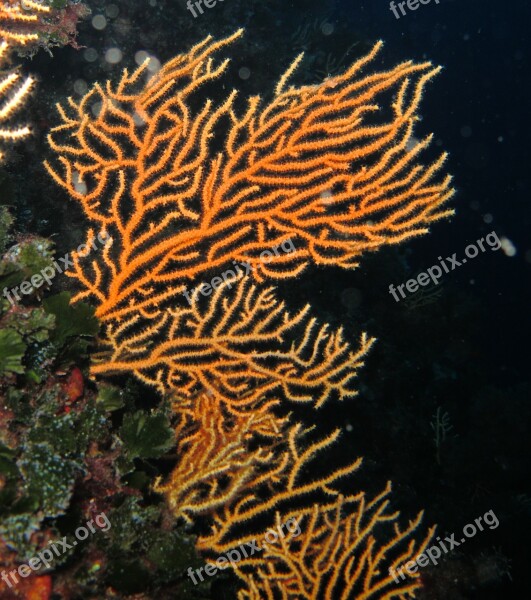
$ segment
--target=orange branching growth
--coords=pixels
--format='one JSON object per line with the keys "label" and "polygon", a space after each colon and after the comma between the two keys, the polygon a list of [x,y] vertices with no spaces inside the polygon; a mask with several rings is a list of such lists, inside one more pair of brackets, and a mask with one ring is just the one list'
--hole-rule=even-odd
{"label": "orange branching growth", "polygon": [[[23,77],[17,71],[7,72],[0,71],[0,143],[7,141],[7,142],[12,143],[28,136],[31,132],[29,127],[24,125],[12,127],[5,127],[4,124],[9,122],[14,113],[22,107],[27,99],[34,82],[31,77]],[[4,40],[0,44],[0,68],[1,70],[8,58],[9,46]],[[4,155],[0,151],[0,162]]]}
{"label": "orange branching growth", "polygon": [[[283,439],[287,419],[274,416],[273,408],[278,402],[270,401],[246,408],[244,412],[236,411],[228,412],[225,404],[218,398],[209,394],[203,394],[192,401],[178,401],[174,407],[180,418],[176,429],[178,464],[165,484],[156,481],[155,490],[166,495],[168,502],[176,517],[180,517],[189,522],[198,515],[206,515],[238,498],[246,488],[251,488],[263,484],[264,471],[271,483],[280,478],[272,472],[276,470],[280,472],[286,467],[286,455],[276,453],[277,447]],[[256,443],[259,438],[261,444]]]}
{"label": "orange branching growth", "polygon": [[390,483],[376,498],[368,499],[365,493],[344,493],[348,480],[361,466],[361,458],[318,477],[316,462],[321,452],[339,440],[339,429],[319,440],[308,443],[304,440],[312,430],[275,415],[276,402],[272,401],[246,406],[244,411],[235,410],[211,394],[203,394],[193,400],[178,400],[173,407],[179,418],[176,431],[178,464],[166,482],[156,481],[155,490],[164,494],[175,515],[191,523],[199,516],[208,517],[211,523],[209,531],[198,538],[197,546],[211,563],[237,548],[253,546],[260,549],[250,555],[239,553],[239,559],[230,565],[244,585],[238,595],[239,600],[287,599],[328,600],[414,598],[414,591],[420,587],[419,575],[415,574],[399,579],[393,577],[397,569],[423,552],[433,535],[434,528],[430,529],[419,544],[414,537],[422,518],[421,513],[402,530],[398,523],[399,513],[391,511],[389,505]]}
{"label": "orange branching growth", "polygon": [[[122,371],[133,372],[146,383],[155,386],[161,391],[176,389],[188,397],[204,389],[230,403],[241,406],[260,400],[266,392],[281,390],[284,396],[292,401],[312,402],[319,406],[334,394],[341,399],[357,395],[353,385],[357,371],[374,340],[362,334],[359,349],[354,352],[345,340],[341,329],[331,333],[326,325],[318,326],[315,319],[308,317],[309,305],[293,315],[288,314],[283,303],[275,299],[271,288],[261,289],[242,277],[231,291],[227,290],[228,284],[223,284],[207,299],[196,290],[190,298],[191,305],[157,313],[150,319],[137,315],[120,323],[108,325],[106,331],[108,351],[104,351],[92,368],[93,375],[102,375]],[[138,333],[131,333],[140,322],[145,328]]]}
{"label": "orange branching growth", "polygon": [[[387,496],[391,490],[389,484],[382,494],[368,502],[363,494],[348,499],[339,494],[335,501],[325,505],[316,504],[303,510],[293,510],[283,514],[276,512],[274,529],[279,529],[281,524],[296,519],[301,532],[300,536],[280,538],[276,544],[267,544],[264,553],[250,559],[245,565],[237,563],[234,570],[246,585],[238,594],[239,600],[287,599],[326,600],[387,600],[394,598],[414,597],[414,591],[421,587],[418,572],[397,582],[391,574],[424,551],[433,535],[433,528],[419,544],[411,536],[420,524],[421,514],[402,531],[396,522],[398,512],[389,513]],[[379,546],[374,535],[380,538],[387,525],[388,540]]]}
{"label": "orange branching growth", "polygon": [[[398,513],[389,510],[390,483],[377,497],[369,500],[364,492],[351,495],[340,493],[337,482],[359,469],[360,459],[317,480],[308,480],[307,472],[315,471],[309,464],[321,450],[337,440],[338,431],[300,450],[303,433],[299,424],[289,430],[288,446],[289,450],[288,467],[280,475],[276,469],[275,493],[264,494],[259,486],[249,487],[239,500],[217,511],[210,534],[199,537],[198,546],[209,556],[221,555],[255,539],[262,550],[235,563],[232,567],[245,585],[237,597],[241,600],[283,599],[332,600],[403,598],[421,586],[417,573],[396,583],[389,569],[396,569],[423,552],[433,535],[433,529],[429,530],[423,541],[418,544],[412,537],[422,519],[422,513],[403,530],[397,525]],[[300,535],[279,536],[272,544],[264,528],[264,522],[270,524],[270,529],[278,532],[289,520],[297,522]],[[252,529],[257,523],[260,529]]]}
{"label": "orange branching growth", "polygon": [[[302,444],[307,431],[275,415],[273,396],[320,406],[330,397],[354,397],[353,379],[373,341],[363,334],[357,351],[349,347],[341,330],[331,331],[308,316],[308,306],[290,315],[269,289],[256,287],[263,279],[296,277],[309,263],[356,267],[360,254],[423,234],[430,224],[453,213],[444,206],[453,193],[449,176],[439,176],[446,155],[425,166],[419,158],[432,136],[416,142],[413,134],[424,86],[439,72],[429,63],[404,62],[386,71],[362,74],[381,47],[381,42],[342,74],[315,86],[288,87],[288,81],[303,57],[299,55],[281,78],[270,103],[253,96],[240,111],[234,90],[218,103],[200,98],[206,84],[217,81],[227,69],[228,59],[218,62],[214,55],[243,34],[239,31],[222,41],[208,38],[169,62],[150,80],[146,63],[131,73],[126,70],[117,84],[95,85],[80,101],[57,107],[62,121],[48,136],[57,160],[45,165],[52,178],[81,206],[91,224],[86,237],[89,247],[97,234],[113,241],[91,258],[75,254],[70,275],[82,285],[75,299],[93,299],[104,326],[103,350],[91,370],[96,375],[131,371],[142,381],[183,398],[176,405],[179,461],[168,480],[155,486],[165,494],[175,514],[190,522],[200,515],[211,518],[212,528],[197,543],[211,558],[260,537],[264,525],[295,517],[305,532],[285,539],[282,545],[242,559],[234,568],[246,585],[239,599],[306,599],[388,598],[410,596],[419,584],[416,576],[395,585],[387,570],[421,552],[431,534],[418,550],[411,538],[421,516],[402,531],[396,526],[397,513],[388,512],[389,487],[374,499],[344,492],[344,479],[359,469],[360,459],[319,477],[313,459],[340,436],[338,430],[318,442]],[[219,275],[237,263],[249,271],[228,281]],[[271,253],[288,242],[293,251]],[[387,529],[387,543],[375,542]]]}
{"label": "orange branching growth", "polygon": [[39,37],[36,31],[36,26],[40,21],[40,17],[49,13],[51,8],[33,0],[4,0],[0,2],[0,38],[7,41],[14,46],[23,46],[31,42],[35,42]]}
{"label": "orange branching growth", "polygon": [[[362,252],[425,233],[429,224],[452,213],[443,206],[452,194],[449,176],[437,178],[445,159],[444,154],[428,167],[417,161],[432,136],[415,143],[413,133],[424,86],[440,70],[427,63],[404,62],[389,70],[362,76],[362,71],[381,48],[381,42],[343,74],[315,86],[287,87],[287,81],[300,61],[299,56],[279,81],[271,103],[252,96],[241,115],[235,107],[235,90],[219,103],[200,100],[205,84],[216,80],[226,71],[228,60],[216,62],[214,55],[241,35],[241,30],[226,39],[214,42],[210,37],[166,64],[156,76],[146,82],[146,63],[132,73],[125,71],[117,84],[95,85],[79,103],[70,98],[66,107],[58,107],[62,122],[48,137],[52,148],[59,156],[57,164],[45,163],[50,174],[82,207],[95,230],[108,232],[114,240],[112,254],[77,262],[72,274],[84,288],[80,297],[92,296],[98,305],[97,316],[110,323],[143,311],[155,311],[179,294],[185,282],[200,283],[206,272],[215,273],[234,260],[251,263],[256,278],[296,276],[309,262],[354,267]],[[291,237],[297,250],[264,264],[259,255]],[[222,131],[225,143],[219,146]]]}

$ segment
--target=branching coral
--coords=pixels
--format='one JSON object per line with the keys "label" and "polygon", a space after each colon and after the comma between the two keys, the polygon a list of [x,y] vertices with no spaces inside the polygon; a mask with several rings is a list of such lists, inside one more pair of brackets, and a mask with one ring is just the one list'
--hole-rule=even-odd
{"label": "branching coral", "polygon": [[[341,399],[357,394],[353,386],[357,370],[373,342],[363,333],[358,351],[353,351],[345,340],[342,329],[331,333],[326,325],[318,326],[315,319],[308,317],[309,305],[291,316],[282,302],[275,299],[271,288],[261,289],[241,277],[232,291],[227,289],[230,284],[222,284],[208,300],[197,289],[191,297],[191,305],[156,313],[152,318],[138,315],[106,327],[106,344],[112,351],[103,353],[91,371],[96,375],[125,371],[134,372],[141,380],[161,390],[177,389],[183,394],[191,395],[202,389],[207,390],[235,405],[249,404],[262,398],[266,392],[281,389],[285,397],[293,401],[312,402],[319,406],[334,393]],[[139,321],[144,327],[140,333],[130,333]]]}
{"label": "branching coral", "polygon": [[[412,133],[423,87],[439,71],[428,64],[403,63],[389,71],[360,77],[360,71],[376,55],[381,43],[343,74],[318,86],[285,89],[287,80],[299,62],[300,56],[279,81],[273,101],[263,107],[259,97],[250,98],[247,111],[239,117],[234,108],[235,91],[217,106],[209,99],[195,113],[190,107],[203,84],[221,77],[229,62],[215,63],[212,55],[241,35],[241,31],[216,43],[208,39],[166,64],[156,76],[144,84],[145,64],[131,74],[125,71],[118,85],[94,86],[78,104],[71,99],[66,109],[58,107],[63,124],[54,129],[48,139],[60,158],[57,166],[46,165],[51,175],[82,207],[92,224],[112,234],[115,245],[113,258],[76,266],[74,275],[98,304],[98,314],[105,322],[156,307],[176,294],[184,281],[237,260],[250,262],[262,276],[288,277],[298,274],[309,262],[353,267],[362,251],[400,242],[424,232],[429,223],[453,212],[441,207],[452,194],[448,177],[434,181],[446,155],[427,168],[415,162],[432,137],[412,145]],[[264,266],[260,253],[290,237],[295,241],[296,251]],[[379,98],[390,92],[396,94],[391,115],[375,123]],[[214,132],[224,118],[229,124],[224,148],[216,153]],[[96,117],[91,110],[94,105],[102,106]]]}
{"label": "branching coral", "polygon": [[[316,473],[312,463],[323,449],[336,442],[340,433],[336,430],[325,438],[313,443],[304,443],[305,433],[299,424],[288,430],[288,459],[282,472],[275,465],[271,467],[273,478],[262,477],[262,490],[259,485],[249,486],[239,499],[216,511],[211,532],[199,538],[198,547],[208,555],[221,555],[254,539],[262,549],[260,553],[240,559],[233,567],[246,586],[239,594],[240,599],[286,599],[331,600],[401,598],[420,587],[417,574],[397,584],[389,572],[423,551],[433,535],[433,529],[429,530],[423,541],[418,544],[412,537],[421,522],[421,514],[403,530],[397,524],[398,512],[389,511],[390,484],[372,500],[363,492],[350,495],[339,492],[339,482],[359,469],[362,460],[357,460],[316,480],[308,476],[308,472]],[[268,538],[264,522],[277,531],[290,520],[298,522],[299,536],[281,536],[272,544]],[[389,541],[381,544],[382,537]]]}
{"label": "branching coral", "polygon": [[[7,142],[12,143],[29,135],[31,131],[29,127],[25,125],[13,126],[4,127],[4,123],[9,123],[11,118],[24,104],[32,88],[34,81],[31,77],[24,77],[15,71],[4,73],[0,72],[0,98],[3,102],[0,106],[0,142]],[[1,40],[0,45],[0,69],[3,68],[7,60],[10,48],[7,42]],[[5,155],[0,151],[0,162]]]}
{"label": "branching coral", "polygon": [[[306,442],[310,430],[275,415],[276,401],[265,402],[230,411],[228,405],[212,394],[203,394],[192,400],[178,399],[173,407],[179,418],[176,434],[178,463],[167,482],[156,481],[155,490],[164,493],[175,515],[191,523],[199,517],[209,517],[212,522],[210,532],[199,537],[198,548],[213,559],[254,541],[260,550],[237,561],[232,567],[245,585],[239,593],[239,599],[297,599],[402,598],[419,587],[418,573],[397,584],[390,571],[423,551],[433,534],[432,528],[418,545],[413,536],[421,522],[421,514],[402,531],[397,523],[398,513],[389,510],[390,484],[370,501],[365,493],[345,494],[340,490],[361,465],[360,458],[315,480],[315,464],[321,452],[338,441],[339,429],[319,441]],[[298,535],[279,535],[272,543],[267,530],[282,531],[282,525],[297,522]]]}
{"label": "branching coral", "polygon": [[278,480],[278,474],[273,477],[273,471],[282,472],[286,467],[287,457],[277,451],[285,434],[287,419],[276,417],[272,409],[278,402],[272,400],[256,406],[247,406],[245,411],[233,411],[229,413],[226,405],[218,398],[210,394],[202,394],[190,402],[181,400],[175,403],[174,410],[180,416],[176,430],[178,463],[169,480],[162,485],[159,481],[155,486],[156,491],[166,494],[169,504],[175,515],[189,522],[198,515],[210,514],[237,497],[247,488],[260,485],[265,477],[271,480]]}
{"label": "branching coral", "polygon": [[[221,78],[230,61],[217,62],[214,55],[242,35],[240,31],[221,41],[205,40],[167,63],[154,77],[148,78],[147,64],[123,75],[117,84],[95,85],[78,103],[69,98],[67,107],[58,106],[61,122],[48,137],[57,158],[45,164],[50,175],[82,208],[91,225],[85,242],[91,246],[97,234],[111,236],[112,244],[91,260],[75,253],[70,274],[82,287],[75,299],[92,298],[105,331],[92,371],[95,376],[127,371],[163,392],[176,394],[178,463],[167,481],[157,481],[156,489],[165,494],[175,514],[189,522],[208,515],[212,524],[197,546],[211,557],[263,536],[264,527],[293,517],[305,531],[256,557],[246,557],[233,567],[245,585],[239,598],[326,599],[405,597],[420,586],[416,575],[396,585],[387,571],[423,550],[433,531],[418,547],[411,537],[420,522],[420,516],[402,531],[388,507],[389,486],[372,501],[363,493],[347,494],[343,480],[359,469],[360,459],[316,478],[313,459],[340,436],[337,430],[318,442],[304,443],[308,430],[277,415],[275,397],[321,405],[332,396],[343,398],[354,396],[353,379],[373,341],[363,333],[358,351],[350,348],[341,329],[333,333],[308,316],[308,306],[290,315],[269,289],[257,287],[265,279],[295,277],[311,263],[353,268],[362,253],[424,234],[430,224],[453,213],[444,206],[453,193],[449,176],[439,176],[445,154],[426,166],[418,161],[432,136],[416,142],[413,134],[424,86],[439,72],[429,63],[404,62],[387,71],[361,74],[381,48],[381,42],[344,72],[318,85],[295,88],[287,84],[303,57],[299,55],[279,80],[270,103],[252,96],[242,112],[237,110],[235,90],[219,102],[197,100],[202,87]],[[249,275],[207,286],[196,286],[235,262],[248,265]],[[263,254],[289,240],[295,249],[266,261]]]}
{"label": "branching coral", "polygon": [[[418,572],[397,584],[392,576],[393,570],[422,553],[432,537],[432,529],[419,544],[411,537],[419,526],[422,514],[401,530],[396,521],[398,514],[389,512],[389,502],[386,498],[390,491],[390,485],[373,500],[367,500],[363,494],[350,498],[338,495],[336,501],[328,504],[315,504],[302,510],[294,510],[284,513],[276,513],[273,528],[277,530],[290,519],[297,521],[301,537],[286,536],[274,544],[267,544],[263,554],[244,564],[238,563],[234,569],[246,586],[238,594],[239,600],[285,599],[326,600],[388,600],[396,598],[414,597],[414,592],[421,587]],[[382,545],[378,542],[384,535],[389,540]]]}
{"label": "branching coral", "polygon": [[77,23],[91,13],[83,2],[76,0],[38,0],[0,0],[0,38],[5,40],[22,55],[34,55],[41,46],[50,52],[51,47],[69,45],[76,47]]}
{"label": "branching coral", "polygon": [[31,0],[5,0],[0,2],[0,38],[15,46],[24,46],[30,43],[37,41],[39,36],[37,31],[40,17],[50,13],[50,7]]}
{"label": "branching coral", "polygon": [[[341,75],[316,86],[288,89],[287,82],[300,60],[299,56],[279,81],[272,102],[263,106],[259,97],[250,98],[244,115],[236,115],[234,91],[218,105],[209,99],[197,110],[192,109],[201,86],[222,76],[229,61],[215,62],[213,55],[242,35],[240,31],[217,43],[208,38],[166,64],[157,75],[146,82],[146,64],[131,74],[125,70],[118,84],[95,85],[78,104],[70,99],[66,108],[58,107],[62,122],[49,136],[50,147],[59,155],[56,164],[45,163],[53,179],[79,203],[94,227],[88,231],[88,245],[101,231],[112,236],[113,246],[91,261],[76,255],[72,275],[83,287],[77,298],[92,297],[98,305],[97,314],[105,324],[112,353],[108,364],[95,366],[94,373],[128,370],[161,387],[182,386],[183,358],[201,359],[191,378],[206,383],[205,373],[231,365],[235,378],[257,378],[252,351],[266,357],[253,347],[244,367],[231,338],[215,340],[202,324],[197,310],[178,309],[186,283],[239,259],[251,265],[255,279],[296,276],[309,262],[354,267],[361,252],[387,244],[394,244],[425,232],[428,224],[453,212],[442,207],[452,193],[449,176],[436,180],[445,155],[426,168],[416,160],[431,138],[412,144],[412,133],[424,85],[438,72],[428,63],[417,65],[407,61],[390,70],[362,77],[360,73],[381,47],[381,43]],[[299,355],[286,366],[282,351],[271,347],[268,359],[277,359],[276,381],[295,365],[294,375],[303,379]],[[264,338],[260,323],[249,320],[245,331],[237,331],[238,345],[248,347]],[[261,253],[289,239],[293,241],[296,251],[279,256],[265,265]],[[325,337],[322,329],[316,338],[332,347],[331,353],[347,355],[340,333]],[[242,312],[240,302],[223,299],[226,323]],[[390,115],[379,117],[378,100],[392,92],[395,97]],[[220,294],[215,292],[204,312],[208,320],[219,310]],[[345,369],[349,361],[325,361],[315,369]],[[227,130],[224,147],[216,149],[216,135],[224,122]],[[306,329],[301,347],[318,351]],[[286,332],[291,318],[277,311]],[[164,330],[167,342],[154,344]],[[365,338],[360,349],[359,357],[369,345]]]}

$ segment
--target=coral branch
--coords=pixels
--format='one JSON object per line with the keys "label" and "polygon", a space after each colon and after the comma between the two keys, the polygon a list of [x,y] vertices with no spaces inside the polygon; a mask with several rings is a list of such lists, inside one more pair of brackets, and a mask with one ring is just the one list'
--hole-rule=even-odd
{"label": "coral branch", "polygon": [[[396,581],[391,573],[423,552],[433,536],[434,528],[430,529],[419,544],[412,537],[420,525],[422,513],[403,530],[395,523],[399,513],[389,513],[389,501],[385,498],[391,491],[389,484],[384,492],[369,502],[362,493],[357,499],[348,500],[342,495],[338,495],[336,501],[328,505],[316,504],[304,509],[276,513],[272,529],[277,532],[285,522],[296,521],[301,534],[295,538],[288,534],[276,544],[266,544],[266,549],[260,556],[238,563],[234,569],[245,585],[238,595],[239,600],[286,599],[359,600],[389,600],[415,596],[414,592],[421,587],[419,573],[407,574]],[[389,540],[381,546],[377,544],[375,534],[380,538],[385,530]]]}
{"label": "coral branch", "polygon": [[[30,128],[26,125],[22,125],[11,127],[5,127],[4,123],[9,122],[10,118],[23,106],[27,99],[35,81],[30,77],[24,77],[15,71],[4,73],[0,72],[0,99],[3,103],[0,106],[0,143],[5,141],[12,143],[28,136],[31,132]],[[6,41],[0,42],[0,68],[2,68],[7,60],[10,48]],[[4,159],[4,154],[0,151],[0,161]]]}
{"label": "coral branch", "polygon": [[[337,432],[300,450],[304,435],[300,425],[295,425],[289,432],[288,468],[280,474],[275,469],[274,494],[266,493],[257,485],[248,488],[238,501],[217,511],[210,533],[199,537],[198,546],[209,556],[222,555],[253,540],[261,547],[261,552],[242,558],[232,566],[245,585],[238,595],[239,600],[280,599],[317,599],[330,600],[402,598],[420,587],[418,572],[396,582],[391,572],[424,551],[433,535],[434,529],[430,529],[418,545],[411,536],[420,526],[422,513],[403,530],[397,525],[398,513],[389,510],[390,483],[377,497],[369,500],[363,492],[352,495],[341,494],[337,486],[340,480],[353,473],[360,467],[360,459],[317,480],[309,479],[305,472],[315,473],[310,464],[322,450],[337,440]],[[264,522],[277,534],[274,543],[268,538]],[[289,522],[297,524],[297,535],[293,526],[280,535],[282,526]],[[388,541],[376,543],[383,538]]]}
{"label": "coral branch", "polygon": [[[176,431],[178,463],[167,483],[156,482],[155,491],[166,494],[168,502],[176,517],[181,517],[188,522],[198,515],[206,515],[238,498],[246,488],[252,488],[261,483],[266,471],[269,481],[277,480],[287,463],[285,453],[276,454],[277,447],[283,439],[287,419],[275,417],[273,411],[276,401],[271,401],[247,407],[245,411],[227,410],[227,406],[217,397],[210,394],[203,394],[190,402],[180,401],[174,405],[174,410],[180,416]],[[262,443],[257,445],[258,437]]]}
{"label": "coral branch", "polygon": [[41,16],[49,13],[51,8],[32,0],[5,0],[0,3],[0,38],[6,41],[13,46],[23,46],[38,40],[37,26]]}
{"label": "coral branch", "polygon": [[[341,399],[357,395],[353,385],[357,371],[374,340],[362,334],[359,349],[354,352],[345,341],[342,330],[329,332],[327,326],[317,326],[315,319],[308,318],[308,305],[293,316],[286,313],[284,303],[275,299],[271,288],[261,290],[247,279],[240,278],[233,290],[227,290],[230,284],[221,284],[208,299],[196,290],[191,297],[191,306],[134,317],[119,324],[108,324],[106,334],[106,344],[110,348],[92,368],[93,375],[101,375],[124,371],[134,372],[145,383],[156,386],[161,392],[172,389],[189,397],[201,390],[209,390],[230,404],[242,406],[254,402],[267,392],[280,389],[286,398],[299,402],[314,402],[317,407],[335,393]],[[131,333],[140,321],[148,326],[138,333]]]}

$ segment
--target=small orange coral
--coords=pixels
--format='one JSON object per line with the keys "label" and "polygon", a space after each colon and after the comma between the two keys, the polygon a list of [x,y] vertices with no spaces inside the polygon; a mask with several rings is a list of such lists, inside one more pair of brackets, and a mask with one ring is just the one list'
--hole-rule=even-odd
{"label": "small orange coral", "polygon": [[[0,106],[0,143],[5,141],[12,143],[28,136],[31,132],[30,128],[26,125],[11,127],[5,127],[4,123],[8,123],[15,112],[19,110],[24,104],[34,84],[34,80],[30,77],[25,77],[14,71],[9,72],[0,72],[0,98],[3,102]],[[0,69],[4,66],[7,60],[10,46],[4,41],[0,43]],[[5,155],[0,151],[0,162]]]}
{"label": "small orange coral", "polygon": [[[176,432],[178,464],[166,482],[155,483],[155,490],[165,495],[175,515],[192,524],[200,516],[211,522],[210,531],[199,536],[197,546],[212,564],[221,556],[237,556],[231,567],[244,584],[238,595],[239,600],[307,599],[312,600],[386,599],[412,597],[420,585],[418,572],[398,582],[391,576],[396,568],[423,552],[433,535],[433,527],[418,544],[413,537],[421,523],[422,513],[402,530],[398,524],[399,513],[389,510],[390,483],[380,494],[369,500],[364,492],[346,494],[342,492],[362,462],[358,459],[316,479],[316,463],[322,451],[338,441],[339,429],[322,439],[309,443],[305,441],[311,430],[275,415],[277,401],[266,401],[237,410],[211,394],[203,394],[195,399],[178,399],[172,407],[178,416]],[[250,555],[242,551],[241,547],[254,548]]]}
{"label": "small orange coral", "polygon": [[31,0],[4,0],[0,2],[0,38],[15,46],[23,46],[31,42],[35,42],[39,37],[36,31],[36,26],[39,22],[41,16],[50,13],[50,7]]}
{"label": "small orange coral", "polygon": [[402,530],[397,523],[398,512],[390,512],[387,496],[390,492],[389,484],[382,493],[369,501],[362,492],[356,497],[347,498],[340,494],[333,503],[316,504],[302,510],[294,510],[284,513],[276,512],[272,531],[280,531],[283,524],[296,522],[299,535],[279,535],[277,543],[268,543],[261,538],[263,553],[243,563],[239,562],[233,568],[246,586],[238,593],[238,600],[316,600],[388,600],[396,598],[414,597],[421,584],[418,572],[397,583],[391,573],[406,561],[413,560],[424,551],[433,535],[433,527],[418,544],[412,537],[420,524],[422,513]]}

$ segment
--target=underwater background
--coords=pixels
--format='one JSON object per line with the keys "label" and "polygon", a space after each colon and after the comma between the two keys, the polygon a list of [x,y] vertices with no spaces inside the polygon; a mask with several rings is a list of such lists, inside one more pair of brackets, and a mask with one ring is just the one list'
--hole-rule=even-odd
{"label": "underwater background", "polygon": [[[14,241],[36,236],[51,240],[59,257],[82,242],[85,229],[83,212],[50,179],[41,164],[52,154],[45,136],[59,121],[55,104],[71,96],[77,100],[97,81],[117,80],[123,68],[134,69],[148,54],[163,63],[209,35],[218,40],[243,27],[246,32],[226,53],[232,60],[220,86],[223,94],[236,87],[242,100],[256,93],[266,98],[296,55],[304,51],[304,59],[292,80],[297,84],[315,84],[342,71],[381,39],[386,42],[373,67],[383,70],[407,59],[445,67],[425,90],[415,135],[435,134],[428,155],[432,161],[443,149],[450,153],[445,167],[457,192],[449,202],[456,215],[431,225],[430,234],[365,255],[356,270],[316,266],[293,279],[274,283],[290,309],[295,310],[309,302],[318,321],[343,328],[347,339],[357,339],[363,330],[378,339],[357,376],[357,398],[328,403],[318,410],[318,425],[325,430],[339,426],[343,433],[328,459],[332,463],[346,457],[365,457],[354,484],[374,495],[391,479],[393,483],[393,506],[409,519],[424,509],[424,526],[437,523],[437,534],[443,539],[492,510],[500,524],[478,533],[422,570],[422,587],[414,596],[423,599],[492,599],[528,597],[531,532],[529,307],[531,258],[529,195],[531,176],[529,161],[530,6],[524,1],[432,0],[413,9],[383,0],[357,1],[222,0],[194,16],[184,0],[85,0],[91,14],[78,21],[76,42],[20,58],[21,68],[38,79],[24,114],[34,134],[9,152],[9,160],[0,167],[0,201],[14,217]],[[74,289],[73,281],[58,275],[50,292],[48,314],[86,324],[77,328],[65,321],[62,334],[49,325],[46,336],[56,344],[46,360],[25,354],[24,369],[5,375],[1,388],[4,407],[0,425],[9,429],[14,414],[26,433],[3,432],[0,450],[2,481],[9,483],[15,458],[6,440],[34,440],[28,431],[49,425],[34,424],[29,399],[24,416],[12,407],[30,395],[33,377],[41,388],[69,390],[78,365],[86,387],[112,413],[107,422],[107,452],[94,457],[93,488],[75,490],[68,507],[53,503],[30,528],[27,521],[38,505],[14,505],[15,491],[1,495],[0,533],[7,547],[5,565],[16,559],[10,554],[29,541],[20,529],[45,532],[50,517],[55,537],[81,520],[88,497],[127,497],[128,507],[98,505],[94,512],[109,510],[112,538],[50,569],[53,586],[32,597],[26,592],[0,588],[0,598],[236,598],[237,579],[224,573],[200,589],[189,585],[184,572],[190,564],[200,563],[189,539],[197,530],[170,524],[171,518],[148,485],[156,476],[168,473],[167,413],[153,413],[152,431],[135,438],[139,411],[149,412],[161,403],[153,389],[117,376],[102,393],[86,375],[91,351],[86,340],[98,332],[90,314],[70,315],[64,293]],[[397,301],[390,290],[456,253],[461,258],[467,246],[491,234],[500,243],[440,277],[440,281]],[[79,426],[86,436],[103,425],[87,403],[79,413]],[[74,450],[80,461],[88,460],[90,441]],[[160,448],[141,448],[149,434],[161,442]],[[123,456],[116,445],[112,427],[121,432]],[[120,460],[121,476],[110,475],[110,464]],[[72,492],[74,474],[56,496]],[[305,406],[293,410],[304,419]],[[27,460],[38,450],[30,446]]]}

